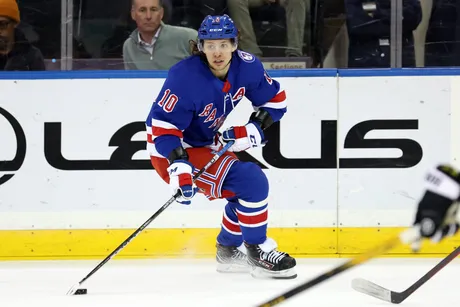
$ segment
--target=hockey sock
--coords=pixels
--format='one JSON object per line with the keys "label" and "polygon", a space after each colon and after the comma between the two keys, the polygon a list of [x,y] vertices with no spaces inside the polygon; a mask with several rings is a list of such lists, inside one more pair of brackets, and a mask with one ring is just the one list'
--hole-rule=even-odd
{"label": "hockey sock", "polygon": [[239,246],[242,244],[243,240],[241,229],[238,222],[238,218],[236,212],[236,208],[239,204],[235,202],[229,201],[225,207],[222,219],[221,230],[217,238],[218,243],[225,246]]}
{"label": "hockey sock", "polygon": [[268,212],[268,204],[269,184],[264,172],[257,164],[250,162],[245,162],[237,161],[232,166],[224,182],[223,188],[233,192],[238,202],[235,209],[237,217],[244,241],[250,244],[262,244],[266,239]]}
{"label": "hockey sock", "polygon": [[257,203],[253,202],[248,202],[240,199],[239,201],[240,205],[236,209],[237,214],[244,241],[249,244],[261,244],[265,242],[267,237],[268,209],[268,204],[266,200]]}

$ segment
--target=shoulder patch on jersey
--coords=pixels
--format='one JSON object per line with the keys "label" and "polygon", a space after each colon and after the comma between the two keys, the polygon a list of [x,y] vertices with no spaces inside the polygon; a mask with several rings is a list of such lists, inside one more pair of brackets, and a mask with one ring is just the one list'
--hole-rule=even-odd
{"label": "shoulder patch on jersey", "polygon": [[239,50],[237,51],[240,58],[244,61],[248,63],[251,63],[255,61],[255,57],[252,54]]}

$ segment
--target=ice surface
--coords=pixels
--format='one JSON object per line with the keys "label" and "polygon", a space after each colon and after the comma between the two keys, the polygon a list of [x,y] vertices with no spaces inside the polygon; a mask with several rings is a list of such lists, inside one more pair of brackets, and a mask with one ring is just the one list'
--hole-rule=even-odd
{"label": "ice surface", "polygon": [[[88,294],[83,296],[67,296],[65,292],[94,268],[98,261],[48,261],[0,262],[0,306],[5,307],[71,307],[76,306],[80,307],[173,306],[213,306],[217,307],[232,306],[236,307],[255,306],[345,261],[345,259],[299,259],[298,264],[298,278],[293,280],[256,280],[245,274],[220,274],[215,271],[214,261],[209,259],[195,260],[119,260],[113,259],[89,279],[83,286],[88,289]],[[282,303],[278,306],[327,307],[373,307],[391,305],[387,303],[354,291],[351,287],[351,279],[358,277],[366,278],[392,290],[400,291],[406,288],[437,263],[441,259],[401,259],[388,258],[375,260],[354,268],[297,296]],[[404,302],[400,306],[454,306],[458,304],[458,276],[460,276],[460,260],[455,260]]]}

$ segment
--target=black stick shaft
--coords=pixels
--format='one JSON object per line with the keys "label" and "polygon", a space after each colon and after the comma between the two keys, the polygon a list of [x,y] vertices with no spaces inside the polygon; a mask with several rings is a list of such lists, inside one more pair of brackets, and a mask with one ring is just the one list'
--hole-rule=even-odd
{"label": "black stick shaft", "polygon": [[435,275],[440,271],[448,264],[456,258],[460,253],[460,246],[444,258],[434,267],[424,275],[412,285],[404,291],[400,293],[396,292],[391,293],[393,303],[400,303],[403,301],[418,289]]}
{"label": "black stick shaft", "polygon": [[[103,266],[112,258],[116,255],[141,232],[154,220],[167,208],[175,201],[175,199],[181,195],[179,191],[173,196],[167,202],[135,231],[124,241],[111,253],[103,260],[89,273],[79,282],[79,286],[82,284],[95,273]],[[198,172],[194,175],[193,179],[194,181],[200,176],[213,164],[235,143],[231,141],[224,146],[220,151],[216,153],[210,161]]]}
{"label": "black stick shaft", "polygon": [[412,242],[420,231],[414,229],[410,229],[400,234],[400,236],[391,239],[365,253],[361,254],[339,266],[326,272],[307,282],[303,283],[292,289],[264,303],[256,306],[259,307],[271,307],[279,304],[284,301],[309,289],[353,267],[361,264],[371,259],[380,255],[402,243],[407,244],[405,243]]}

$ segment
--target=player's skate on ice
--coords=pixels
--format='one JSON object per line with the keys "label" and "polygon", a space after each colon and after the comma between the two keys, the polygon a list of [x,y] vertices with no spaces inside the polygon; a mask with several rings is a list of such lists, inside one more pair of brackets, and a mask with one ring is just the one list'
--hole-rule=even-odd
{"label": "player's skate on ice", "polygon": [[[266,236],[267,229],[269,185],[266,175],[256,163],[239,161],[234,153],[265,145],[264,130],[282,118],[287,110],[286,95],[278,82],[269,76],[258,59],[251,54],[238,50],[238,32],[228,15],[206,17],[199,28],[197,42],[192,42],[193,55],[172,67],[160,93],[153,104],[147,119],[148,149],[153,167],[170,187],[173,194],[180,190],[182,196],[176,201],[188,205],[198,191],[211,199],[227,199],[222,219],[221,230],[217,238],[217,271],[222,272],[232,272],[251,271],[254,277],[293,278],[297,276],[294,269],[297,261],[285,253],[277,251],[277,244]],[[226,118],[244,97],[248,98],[255,110],[241,126],[231,127],[221,133],[218,132]],[[213,151],[230,141],[235,142],[226,153],[194,182],[191,177],[213,157]]]}
{"label": "player's skate on ice", "polygon": [[244,245],[238,246],[224,246],[218,243],[216,244],[217,249],[216,257],[217,263],[217,271],[224,273],[238,273],[249,272],[250,268]]}
{"label": "player's skate on ice", "polygon": [[280,279],[295,278],[297,275],[294,268],[296,264],[295,258],[290,257],[287,253],[276,251],[277,245],[273,239],[269,238],[262,244],[245,244],[248,251],[248,260],[252,268],[251,274],[255,277],[264,278],[268,277],[271,278]]}

